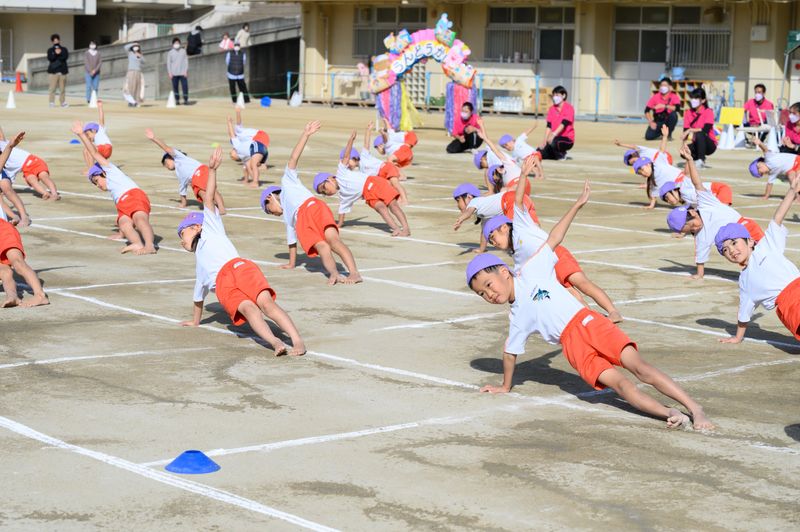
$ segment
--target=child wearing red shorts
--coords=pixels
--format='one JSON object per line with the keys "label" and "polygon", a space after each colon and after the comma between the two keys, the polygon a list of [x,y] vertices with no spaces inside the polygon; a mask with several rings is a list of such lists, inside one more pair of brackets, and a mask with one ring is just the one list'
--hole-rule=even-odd
{"label": "child wearing red shorts", "polygon": [[[267,214],[282,216],[286,226],[287,240],[289,247],[289,263],[280,267],[284,269],[293,269],[296,264],[298,241],[309,257],[319,256],[328,275],[328,284],[333,285],[337,283],[354,284],[362,281],[353,256],[350,250],[340,238],[339,229],[328,206],[314,196],[300,181],[297,174],[297,164],[309,138],[320,129],[321,124],[318,120],[307,124],[291,155],[283,176],[280,187],[271,185],[261,193],[260,206]],[[338,272],[334,252],[342,259],[350,275],[345,276]]]}
{"label": "child wearing red shorts", "polygon": [[[22,215],[25,211],[24,207],[11,186],[17,173],[22,173],[25,182],[45,200],[55,201],[61,199],[55,183],[51,178],[49,168],[45,161],[37,156],[19,148],[15,148],[10,155],[6,163],[0,169],[5,173],[7,182],[2,187],[2,192],[7,195],[18,209],[23,220],[21,225],[29,225],[25,222],[28,214]],[[8,142],[0,127],[0,150],[4,149]]]}
{"label": "child wearing red shorts", "polygon": [[[98,152],[107,159],[110,159],[113,150],[112,143],[109,137],[105,126],[103,105],[101,101],[97,101],[98,115],[98,123],[91,122],[84,125],[84,132],[96,147]],[[83,154],[88,169],[94,162],[88,151],[84,150]]]}
{"label": "child wearing red shorts", "polygon": [[409,167],[413,160],[413,153],[412,148],[417,144],[418,140],[417,135],[412,131],[407,132],[403,131],[395,131],[391,126],[388,119],[384,118],[384,127],[375,141],[375,147],[381,155],[386,155],[389,161],[401,168]]}
{"label": "child wearing red shorts", "polygon": [[767,310],[775,309],[777,316],[795,338],[800,341],[800,269],[784,256],[788,232],[783,222],[800,189],[800,180],[795,180],[777,209],[763,237],[757,242],[752,238],[748,228],[741,224],[731,223],[720,228],[715,237],[715,243],[719,252],[729,261],[738,265],[742,268],[738,281],[740,298],[736,336],[720,340],[725,343],[740,343],[744,338],[747,327],[756,308],[760,305]]}
{"label": "child wearing red shorts", "polygon": [[606,317],[580,304],[559,282],[556,276],[555,267],[559,260],[553,250],[559,246],[578,210],[588,201],[589,189],[587,181],[582,195],[569,211],[552,229],[535,253],[520,264],[515,263],[516,274],[499,258],[488,253],[477,256],[467,265],[466,278],[467,285],[486,301],[493,304],[510,304],[509,331],[503,353],[503,382],[501,386],[488,385],[481,388],[481,392],[506,393],[511,390],[517,357],[524,354],[528,337],[537,331],[549,344],[561,345],[564,356],[585,382],[596,389],[611,388],[632,406],[650,415],[665,419],[668,427],[679,427],[689,421],[689,416],[677,409],[664,406],[642,391],[615,367],[620,366],[630,370],[641,382],[649,384],[665,395],[679,402],[689,410],[695,429],[713,429],[713,424],[705,415],[701,406],[695,401],[668,376],[642,359],[636,344]]}
{"label": "child wearing red shorts", "polygon": [[96,162],[87,173],[88,180],[99,189],[110,193],[115,203],[117,210],[117,224],[121,233],[130,242],[119,251],[124,254],[130,252],[136,255],[155,254],[157,250],[154,243],[154,233],[149,221],[150,207],[150,200],[144,191],[138,188],[137,184],[112,163],[99,154],[96,148],[87,137],[80,122],[76,121],[73,125],[72,131],[77,135],[85,147]]}
{"label": "child wearing red shorts", "polygon": [[[158,146],[164,152],[161,161],[162,165],[170,171],[174,171],[179,181],[180,207],[186,207],[187,203],[186,199],[188,187],[190,186],[197,200],[203,205],[206,192],[209,170],[208,166],[188,156],[180,150],[171,147],[156,137],[152,129],[148,128],[145,131],[145,136]],[[217,191],[213,199],[220,213],[224,215],[226,212],[222,195]]]}
{"label": "child wearing red shorts", "polygon": [[[360,154],[355,150],[352,151],[360,156],[356,158],[351,158],[348,162],[348,167],[352,170],[358,168],[364,173],[368,175],[375,175],[388,180],[391,185],[397,190],[400,195],[399,203],[402,205],[408,204],[407,193],[400,181],[402,175],[400,169],[396,165],[389,161],[383,161],[374,156],[370,153],[371,147],[370,143],[371,133],[374,128],[374,123],[370,121],[365,131],[363,148]],[[375,141],[382,140],[380,136]]]}
{"label": "child wearing red shorts", "polygon": [[[5,299],[0,303],[0,307],[5,308],[18,306],[29,307],[49,304],[49,300],[35,272],[25,261],[26,256],[21,237],[13,223],[9,222],[6,212],[5,203],[0,210],[0,278],[5,294]],[[25,132],[21,132],[7,143],[0,154],[0,169],[4,166],[10,156],[13,149],[23,138]],[[33,292],[33,297],[23,300],[18,297],[17,286],[14,280],[14,272],[21,276],[30,287]]]}
{"label": "child wearing red shorts", "polygon": [[328,173],[319,173],[315,176],[313,184],[314,189],[317,193],[328,196],[338,195],[340,199],[339,208],[339,215],[337,224],[340,228],[344,222],[346,214],[350,212],[354,203],[363,197],[369,206],[378,212],[391,229],[392,236],[410,236],[408,221],[402,209],[398,203],[399,193],[384,179],[374,176],[369,176],[358,170],[352,170],[347,167],[356,133],[354,129],[343,152],[338,167],[336,176]]}
{"label": "child wearing red shorts", "polygon": [[[222,149],[217,147],[209,162],[209,173],[203,213],[192,212],[180,222],[177,232],[183,248],[196,255],[196,281],[194,291],[193,320],[182,322],[182,326],[199,327],[202,316],[204,301],[210,290],[215,292],[220,303],[236,327],[248,323],[256,335],[272,347],[276,356],[288,354],[296,357],[306,353],[305,345],[290,317],[275,301],[277,295],[256,264],[249,260],[240,257],[235,247],[226,234],[223,222],[213,200],[216,189],[216,171],[222,161]],[[270,319],[292,339],[291,349],[272,333],[262,316]]]}

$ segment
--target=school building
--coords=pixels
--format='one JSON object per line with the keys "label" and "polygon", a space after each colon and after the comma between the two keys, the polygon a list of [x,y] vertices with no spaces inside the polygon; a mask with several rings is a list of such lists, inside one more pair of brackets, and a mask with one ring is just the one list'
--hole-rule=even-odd
{"label": "school building", "polygon": [[[307,100],[358,99],[366,89],[365,77],[358,75],[357,63],[369,64],[370,57],[385,52],[384,37],[405,27],[409,32],[434,26],[442,14],[446,12],[458,37],[472,49],[468,62],[480,72],[475,82],[489,106],[495,96],[531,111],[536,104],[543,110],[549,103],[545,92],[558,84],[566,87],[579,114],[640,115],[653,88],[652,81],[681,68],[686,82],[678,86],[680,94],[699,81],[706,85],[710,98],[729,97],[732,86],[736,105],[742,105],[758,82],[767,86],[767,98],[783,103],[800,100],[800,65],[791,61],[785,71],[784,54],[790,30],[800,27],[800,7],[797,2],[762,0],[745,1],[593,1],[489,2],[480,0],[452,2],[389,2],[301,1],[302,25],[300,89]],[[414,103],[440,105],[447,80],[437,62],[419,63],[403,77]],[[785,79],[783,99],[779,95]]]}

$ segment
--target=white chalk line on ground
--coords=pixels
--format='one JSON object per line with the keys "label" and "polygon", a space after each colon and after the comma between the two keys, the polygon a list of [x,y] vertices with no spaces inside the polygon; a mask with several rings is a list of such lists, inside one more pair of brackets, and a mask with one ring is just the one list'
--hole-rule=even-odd
{"label": "white chalk line on ground", "polygon": [[[593,264],[617,268],[658,273],[666,275],[685,277],[690,278],[691,274],[687,272],[673,272],[661,270],[656,268],[652,268],[626,264],[614,263],[609,262],[585,259],[581,259],[581,263]],[[737,283],[737,281],[713,275],[705,275],[703,279],[732,283]],[[697,280],[699,284],[701,281]]]}
{"label": "white chalk line on ground", "polygon": [[146,350],[116,353],[103,355],[91,355],[64,357],[40,360],[30,360],[13,363],[0,364],[0,370],[35,365],[43,365],[58,364],[90,360],[157,355],[170,355],[174,353],[183,353],[212,350],[212,347],[197,347],[195,348],[168,348],[153,350]]}
{"label": "white chalk line on ground", "polygon": [[151,480],[214,500],[284,521],[306,529],[318,531],[333,531],[334,529],[237,495],[223,490],[136,464],[122,458],[68,443],[64,441],[37,431],[32,428],[5,417],[0,416],[0,426],[23,437],[43,443],[56,448],[74,453],[129,472]]}
{"label": "white chalk line on ground", "polygon": [[69,287],[56,287],[54,288],[46,287],[46,292],[71,291],[93,289],[111,287],[158,284],[168,284],[186,282],[194,282],[196,278],[187,278],[183,279],[152,280],[140,281],[135,281],[85,285]]}

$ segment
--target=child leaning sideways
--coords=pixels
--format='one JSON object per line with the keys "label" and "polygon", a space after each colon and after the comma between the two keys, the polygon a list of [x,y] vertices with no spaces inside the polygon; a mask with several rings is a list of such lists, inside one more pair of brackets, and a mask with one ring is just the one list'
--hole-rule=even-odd
{"label": "child leaning sideways", "polygon": [[[210,290],[215,292],[220,303],[235,325],[239,326],[247,322],[257,336],[273,347],[276,356],[288,354],[296,356],[305,354],[305,345],[293,322],[286,312],[275,303],[276,294],[258,267],[252,261],[240,257],[236,249],[226,234],[223,222],[213,199],[216,188],[216,171],[222,161],[222,150],[218,147],[209,160],[209,172],[203,213],[192,212],[180,222],[177,232],[183,248],[196,255],[196,281],[194,291],[194,307],[192,321],[181,322],[182,326],[199,327],[202,316],[204,301]],[[269,317],[282,330],[290,336],[292,343],[291,350],[273,333],[262,317]]]}
{"label": "child leaning sideways", "polygon": [[[26,183],[45,200],[61,200],[55,182],[51,179],[49,168],[44,160],[20,148],[15,148],[4,165],[0,168],[3,172],[8,182],[3,184],[2,190],[17,207],[22,217],[24,209],[17,205],[17,201],[21,204],[20,200],[15,200],[16,194],[11,187],[16,175],[21,172]],[[0,127],[0,150],[5,148],[7,141]],[[28,225],[25,222],[26,214],[23,218],[23,225]]]}
{"label": "child leaning sideways", "polygon": [[705,415],[701,406],[668,376],[645,361],[639,353],[637,345],[606,317],[582,305],[558,282],[554,269],[558,259],[553,251],[562,241],[570,224],[581,207],[588,201],[589,187],[587,181],[582,195],[562,219],[555,225],[538,250],[523,264],[514,265],[519,270],[516,274],[499,258],[491,254],[483,254],[474,258],[467,266],[466,279],[468,286],[486,301],[493,304],[511,304],[509,331],[503,353],[503,382],[501,386],[483,386],[481,392],[506,393],[511,390],[517,357],[525,353],[525,345],[529,336],[537,331],[548,343],[561,345],[565,357],[587,383],[595,389],[611,388],[628,403],[639,410],[667,421],[667,427],[680,427],[690,419],[680,410],[663,405],[641,390],[614,366],[622,366],[635,375],[640,381],[651,385],[663,394],[682,404],[689,410],[695,429],[713,429],[713,424]]}
{"label": "child leaning sideways", "polygon": [[[113,150],[112,143],[107,133],[105,125],[105,119],[102,101],[97,101],[98,115],[98,123],[90,122],[84,125],[84,132],[96,147],[98,152],[107,159],[110,159]],[[93,165],[94,161],[88,151],[84,149],[83,154],[87,169]]]}

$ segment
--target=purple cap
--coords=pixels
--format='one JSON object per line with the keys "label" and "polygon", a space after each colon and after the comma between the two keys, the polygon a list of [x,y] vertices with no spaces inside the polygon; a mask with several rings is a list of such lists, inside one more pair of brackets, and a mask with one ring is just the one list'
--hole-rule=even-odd
{"label": "purple cap", "polygon": [[483,234],[484,238],[488,241],[492,233],[500,227],[505,224],[511,224],[512,220],[502,214],[500,214],[493,217],[487,221],[484,225],[483,230]]}
{"label": "purple cap", "polygon": [[462,183],[453,190],[453,199],[457,198],[466,194],[470,194],[474,197],[480,196],[480,190],[474,185],[470,183]]}
{"label": "purple cap", "polygon": [[204,218],[204,214],[201,212],[192,212],[185,216],[183,220],[179,224],[177,229],[177,233],[180,238],[181,233],[184,229],[193,225],[202,225]]}
{"label": "purple cap", "polygon": [[630,161],[631,157],[635,155],[639,157],[638,151],[634,149],[629,149],[624,153],[623,157],[623,161],[625,165],[629,166],[631,165]]}
{"label": "purple cap", "polygon": [[315,192],[319,193],[319,186],[323,184],[328,178],[333,177],[333,174],[322,172],[315,175],[313,182],[313,187]]}
{"label": "purple cap", "polygon": [[766,160],[762,157],[760,157],[756,159],[749,165],[749,169],[750,173],[753,177],[760,178],[762,177],[761,174],[758,169],[758,163],[763,162]]}
{"label": "purple cap", "polygon": [[668,181],[662,185],[659,189],[659,196],[663,201],[665,196],[668,192],[675,190],[680,188],[677,183],[673,181]]}
{"label": "purple cap", "polygon": [[85,124],[83,128],[84,133],[88,131],[93,130],[98,131],[100,127],[98,123],[90,122],[86,124]]}
{"label": "purple cap", "polygon": [[652,160],[646,157],[640,157],[634,162],[633,166],[634,172],[637,173],[643,167],[648,164],[652,164]]}
{"label": "purple cap", "polygon": [[89,182],[92,182],[92,177],[96,175],[100,175],[104,173],[104,171],[100,165],[96,163],[92,165],[87,173],[87,175]]}
{"label": "purple cap", "polygon": [[667,217],[667,223],[670,229],[674,232],[681,232],[686,222],[688,214],[688,209],[684,206],[680,206],[682,207],[677,207],[671,210]]}
{"label": "purple cap", "polygon": [[485,176],[492,182],[494,181],[494,175],[497,170],[502,167],[504,166],[502,165],[492,165],[487,168]]}
{"label": "purple cap", "polygon": [[730,223],[720,228],[715,237],[715,244],[720,254],[723,254],[723,245],[726,240],[739,238],[750,239],[751,236],[747,228],[741,224],[737,223]]}
{"label": "purple cap", "polygon": [[[350,158],[353,159],[360,159],[360,155],[359,153],[356,149],[352,148],[351,147]],[[345,152],[343,148],[340,152],[340,160],[344,158],[345,154]]]}
{"label": "purple cap", "polygon": [[262,191],[260,198],[260,206],[266,213],[267,211],[265,204],[267,199],[271,194],[281,192],[281,187],[273,185]]}
{"label": "purple cap", "polygon": [[514,142],[515,138],[508,134],[505,134],[499,138],[498,144],[502,146],[503,145],[509,142]]}
{"label": "purple cap", "polygon": [[481,168],[481,161],[483,157],[487,155],[487,150],[480,150],[474,154],[473,161],[476,168],[480,170]]}
{"label": "purple cap", "polygon": [[378,147],[383,145],[384,144],[384,140],[382,136],[380,135],[378,135],[375,139],[373,143],[373,146],[377,148]]}
{"label": "purple cap", "polygon": [[468,264],[466,270],[466,281],[468,286],[470,286],[471,281],[480,271],[493,266],[504,266],[508,267],[506,263],[496,256],[490,253],[482,253],[471,260]]}

